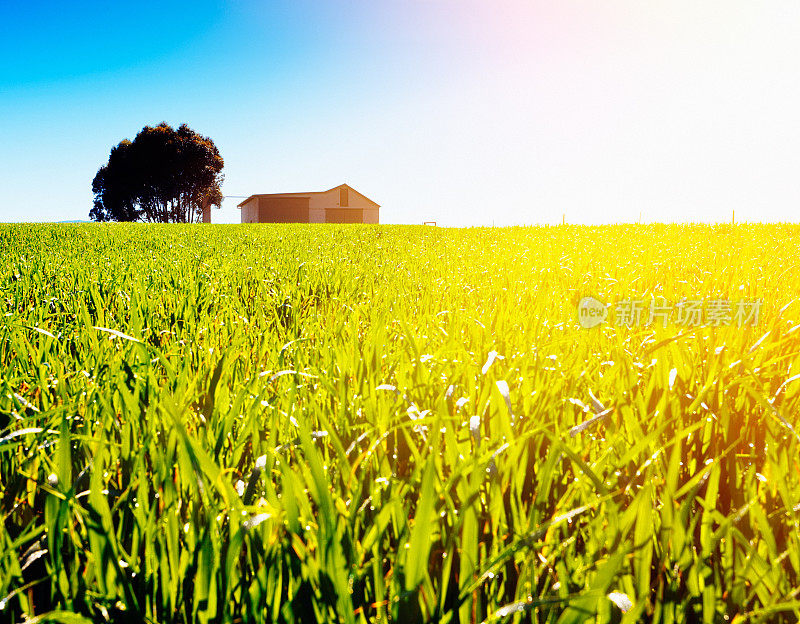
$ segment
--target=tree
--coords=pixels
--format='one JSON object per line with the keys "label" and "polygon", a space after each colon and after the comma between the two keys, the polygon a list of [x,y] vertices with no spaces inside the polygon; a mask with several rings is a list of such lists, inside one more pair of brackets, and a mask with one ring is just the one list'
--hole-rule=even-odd
{"label": "tree", "polygon": [[145,126],[132,141],[124,140],[112,148],[108,162],[99,169],[93,181],[94,205],[90,213],[91,219],[97,221],[194,222],[201,221],[204,207],[220,206],[222,201],[221,191],[223,160],[213,141],[196,133],[184,123],[176,130],[163,121],[156,127]]}

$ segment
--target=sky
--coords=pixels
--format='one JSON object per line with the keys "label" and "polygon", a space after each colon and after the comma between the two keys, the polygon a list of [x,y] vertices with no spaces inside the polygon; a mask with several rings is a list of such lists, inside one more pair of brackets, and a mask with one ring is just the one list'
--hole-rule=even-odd
{"label": "sky", "polygon": [[381,223],[436,223],[447,226],[633,222],[708,222],[735,221],[796,221],[800,212],[800,6],[796,0],[436,0],[151,1],[117,2],[78,0],[69,3],[42,1],[0,3],[0,221],[55,221],[87,219],[92,203],[91,181],[114,145],[150,124],[184,124],[213,139],[225,160],[223,193],[229,196],[212,216],[213,222],[239,222],[236,195],[324,190],[345,182],[381,205]]}

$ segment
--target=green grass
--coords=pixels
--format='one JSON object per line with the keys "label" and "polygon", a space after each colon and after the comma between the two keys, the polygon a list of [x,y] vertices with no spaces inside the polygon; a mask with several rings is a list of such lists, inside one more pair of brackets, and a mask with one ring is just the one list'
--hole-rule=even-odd
{"label": "green grass", "polygon": [[[638,226],[452,230],[387,226],[10,226],[0,226],[0,490],[0,620],[192,622],[795,622],[800,616],[800,448],[797,434],[800,376],[800,226]],[[576,305],[585,294],[610,302],[630,297],[763,299],[758,327],[578,327]],[[622,593],[633,606],[622,613]]]}

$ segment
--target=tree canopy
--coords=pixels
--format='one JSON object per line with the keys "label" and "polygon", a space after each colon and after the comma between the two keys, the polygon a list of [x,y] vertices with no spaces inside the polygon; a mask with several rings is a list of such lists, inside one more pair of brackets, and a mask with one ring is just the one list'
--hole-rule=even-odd
{"label": "tree canopy", "polygon": [[97,221],[194,222],[201,222],[204,207],[221,206],[222,196],[221,190],[223,161],[216,146],[210,138],[199,135],[185,124],[176,129],[164,122],[154,127],[145,126],[132,141],[124,140],[112,148],[108,162],[99,169],[93,181],[94,205],[90,213],[91,219]]}

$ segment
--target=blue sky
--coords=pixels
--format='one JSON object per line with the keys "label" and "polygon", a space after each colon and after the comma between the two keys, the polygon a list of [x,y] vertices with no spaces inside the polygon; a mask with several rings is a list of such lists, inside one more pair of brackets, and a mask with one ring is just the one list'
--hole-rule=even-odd
{"label": "blue sky", "polygon": [[[633,220],[728,221],[733,209],[741,220],[796,220],[800,198],[800,78],[795,66],[800,54],[800,4],[780,0],[759,4],[741,0],[652,2],[569,0],[383,0],[240,2],[36,2],[0,7],[0,221],[51,221],[89,218],[92,178],[115,144],[149,124],[184,122],[216,142],[225,160],[225,195],[326,189],[345,182],[382,204],[381,221],[413,224],[432,219],[446,225],[553,223],[561,221],[596,223]],[[239,221],[234,200],[226,200],[215,221]]]}

